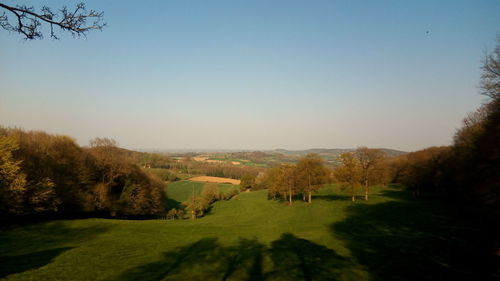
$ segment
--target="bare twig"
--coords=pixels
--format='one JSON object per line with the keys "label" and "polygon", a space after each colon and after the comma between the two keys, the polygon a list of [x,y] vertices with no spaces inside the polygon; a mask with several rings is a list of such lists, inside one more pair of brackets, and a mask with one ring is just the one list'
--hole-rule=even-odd
{"label": "bare twig", "polygon": [[[10,22],[6,12],[0,15],[0,26],[6,30],[19,33],[23,35],[28,40],[43,38],[43,35],[40,29],[43,23],[50,25],[50,36],[55,39],[59,39],[55,33],[54,26],[59,28],[64,31],[67,31],[76,36],[86,35],[89,30],[101,30],[107,25],[102,22],[103,18],[103,12],[98,12],[94,10],[87,11],[84,3],[78,3],[72,13],[65,5],[58,11],[61,13],[53,12],[51,8],[43,6],[40,13],[35,11],[34,7],[29,7],[24,5],[10,6],[0,3],[0,7],[13,14],[15,17],[14,23]],[[88,20],[92,21],[89,25]],[[60,20],[56,19],[60,16]]]}

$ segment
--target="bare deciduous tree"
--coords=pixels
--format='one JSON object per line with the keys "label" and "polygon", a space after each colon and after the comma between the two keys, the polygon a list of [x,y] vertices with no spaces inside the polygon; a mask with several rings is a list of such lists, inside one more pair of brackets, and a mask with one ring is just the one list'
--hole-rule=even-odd
{"label": "bare deciduous tree", "polygon": [[127,173],[127,169],[130,163],[130,160],[120,148],[115,140],[108,138],[95,138],[90,141],[90,146],[89,153],[93,156],[97,166],[101,168],[102,176],[101,182],[105,185],[109,187],[109,186],[113,185],[114,181],[121,175]]}
{"label": "bare deciduous tree", "polygon": [[85,36],[88,31],[95,30],[102,30],[106,25],[103,21],[103,12],[99,12],[94,10],[87,10],[84,3],[80,3],[71,11],[65,6],[56,11],[44,5],[39,12],[32,6],[21,5],[11,6],[0,3],[0,8],[5,10],[0,16],[0,26],[5,30],[22,34],[26,40],[39,39],[43,38],[43,34],[42,29],[44,24],[48,25],[50,29],[50,37],[54,39],[59,39],[55,32],[54,28],[58,28],[64,31],[68,31],[74,36]]}
{"label": "bare deciduous tree", "polygon": [[495,49],[491,54],[487,54],[483,62],[481,80],[481,84],[482,94],[494,99],[498,99],[500,96],[500,35],[497,39],[498,44]]}
{"label": "bare deciduous tree", "polygon": [[370,181],[370,173],[372,169],[374,169],[375,165],[384,157],[384,152],[379,149],[372,149],[365,147],[360,147],[356,150],[355,155],[359,162],[362,172],[362,181],[364,185],[365,195],[365,200],[368,200]]}

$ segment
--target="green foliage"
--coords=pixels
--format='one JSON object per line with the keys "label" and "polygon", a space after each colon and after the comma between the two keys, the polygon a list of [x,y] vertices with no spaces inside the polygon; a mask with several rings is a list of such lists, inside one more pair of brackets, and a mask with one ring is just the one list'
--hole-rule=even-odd
{"label": "green foliage", "polygon": [[252,189],[255,185],[255,179],[256,177],[250,174],[246,174],[241,178],[240,185],[240,190],[243,191],[244,191],[248,189]]}
{"label": "green foliage", "polygon": [[183,204],[187,210],[187,212],[190,216],[190,217],[194,219],[197,218],[204,216],[204,215],[208,208],[210,204],[209,203],[206,199],[194,193],[193,193],[192,197],[187,201],[183,203]]}
{"label": "green foliage", "polygon": [[202,192],[202,196],[208,204],[212,204],[214,202],[219,200],[220,193],[218,187],[219,186],[215,183],[206,183],[203,187]]}
{"label": "green foliage", "polygon": [[[174,193],[178,189],[173,198],[177,198],[181,194],[183,199],[190,192],[189,197],[183,204],[192,218],[198,218],[204,216],[211,206],[214,203],[221,200],[229,200],[240,194],[236,186],[225,184],[205,183],[205,184],[193,182],[186,182],[186,184],[178,184],[174,185]],[[169,190],[171,190],[171,185],[169,185]],[[178,192],[180,188],[183,192]],[[220,191],[220,186],[223,191]],[[200,187],[201,189],[201,196],[200,193]]]}
{"label": "green foliage", "polygon": [[145,169],[145,171],[153,174],[157,176],[160,180],[171,182],[180,180],[179,176],[177,174],[170,170],[162,168],[147,168],[149,169]]}
{"label": "green foliage", "polygon": [[239,195],[239,191],[236,189],[230,189],[228,192],[224,193],[224,200],[229,200]]}
{"label": "green foliage", "polygon": [[171,220],[179,219],[183,219],[185,214],[184,211],[185,210],[180,209],[172,208],[174,209],[169,210],[166,216],[166,219],[173,219]]}

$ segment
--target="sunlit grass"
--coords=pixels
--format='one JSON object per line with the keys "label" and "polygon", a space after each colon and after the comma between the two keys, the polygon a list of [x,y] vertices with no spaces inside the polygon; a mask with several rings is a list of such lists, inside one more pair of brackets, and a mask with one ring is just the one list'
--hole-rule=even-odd
{"label": "sunlit grass", "polygon": [[[247,279],[255,275],[260,280],[303,280],[307,274],[312,274],[314,280],[321,280],[327,275],[342,280],[370,280],[373,276],[388,280],[394,279],[392,273],[404,274],[400,261],[384,261],[386,275],[371,267],[371,263],[378,263],[376,256],[390,257],[391,253],[402,258],[396,247],[380,247],[379,243],[395,243],[407,251],[430,250],[428,245],[440,241],[443,229],[449,222],[443,216],[433,221],[419,213],[404,190],[389,188],[376,188],[370,200],[351,202],[349,196],[333,187],[326,187],[314,198],[312,204],[296,201],[290,206],[284,202],[268,200],[266,190],[243,193],[231,200],[215,203],[210,213],[201,219],[168,221],[164,220],[131,221],[127,220],[89,219],[55,221],[20,227],[0,232],[0,248],[2,264],[0,275],[8,280],[168,280],[191,279],[220,280],[226,278],[230,280]],[[191,192],[192,184],[201,187],[201,183],[186,182],[175,183],[171,195],[180,201]],[[437,262],[431,261],[420,265],[436,271]],[[315,268],[312,272],[302,271],[299,262]],[[407,256],[404,264],[417,260],[415,256]],[[423,204],[435,212],[438,208],[434,205]],[[329,267],[313,265],[318,261],[324,262]],[[416,217],[421,217],[419,221],[407,222]],[[437,223],[443,226],[433,230]],[[285,267],[290,262],[293,269]],[[376,253],[383,249],[388,252]],[[413,214],[404,213],[410,210]]]}

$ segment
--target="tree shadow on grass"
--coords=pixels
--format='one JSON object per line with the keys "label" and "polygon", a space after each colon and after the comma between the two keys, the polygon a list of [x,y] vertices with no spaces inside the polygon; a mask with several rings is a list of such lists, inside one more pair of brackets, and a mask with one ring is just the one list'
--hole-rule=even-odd
{"label": "tree shadow on grass", "polygon": [[66,251],[75,248],[74,244],[93,238],[97,235],[103,233],[108,230],[109,226],[99,225],[95,225],[87,227],[79,227],[75,228],[66,226],[63,222],[49,222],[5,230],[0,232],[0,279],[11,274],[19,273],[44,266],[53,262],[55,258]]}
{"label": "tree shadow on grass", "polygon": [[162,280],[227,280],[237,275],[241,277],[250,271],[255,271],[254,266],[247,270],[242,270],[242,265],[247,264],[259,259],[262,245],[255,240],[241,239],[235,246],[229,247],[225,247],[218,243],[216,238],[205,238],[186,246],[176,248],[172,251],[164,253],[162,259],[158,261],[136,267],[126,271],[115,279],[124,281],[137,280],[149,281]]}
{"label": "tree shadow on grass", "polygon": [[347,279],[354,280],[358,280],[362,278],[352,270],[354,265],[351,260],[345,258],[339,255],[333,250],[305,239],[298,238],[291,234],[287,233],[282,235],[280,239],[273,242],[269,251],[274,267],[267,275],[269,280],[335,280],[346,279],[346,275],[351,275]]}
{"label": "tree shadow on grass", "polygon": [[372,280],[488,280],[487,275],[478,261],[482,260],[467,244],[463,239],[464,228],[451,219],[437,202],[412,199],[408,191],[394,190],[387,190],[380,195],[396,200],[373,205],[367,204],[353,205],[347,209],[348,216],[346,220],[333,224],[331,229],[335,237],[343,239],[351,252],[358,262],[366,267],[372,276]]}
{"label": "tree shadow on grass", "polygon": [[44,250],[27,254],[14,256],[0,256],[0,279],[11,274],[20,273],[32,269],[41,267],[50,263],[59,255],[64,252],[73,248],[74,247],[62,247],[48,250]]}
{"label": "tree shadow on grass", "polygon": [[291,234],[284,234],[280,239],[273,242],[269,248],[254,239],[241,239],[233,246],[223,246],[214,238],[205,238],[186,246],[177,248],[172,251],[164,253],[161,260],[133,268],[124,272],[114,279],[127,281],[136,280],[152,281],[163,280],[248,280],[256,281],[261,280],[335,280],[352,267],[350,261],[338,255],[335,251],[307,240],[298,238]]}
{"label": "tree shadow on grass", "polygon": [[165,199],[166,203],[166,211],[168,211],[175,208],[176,209],[180,209],[182,205],[181,202],[178,201],[170,198],[167,198]]}

